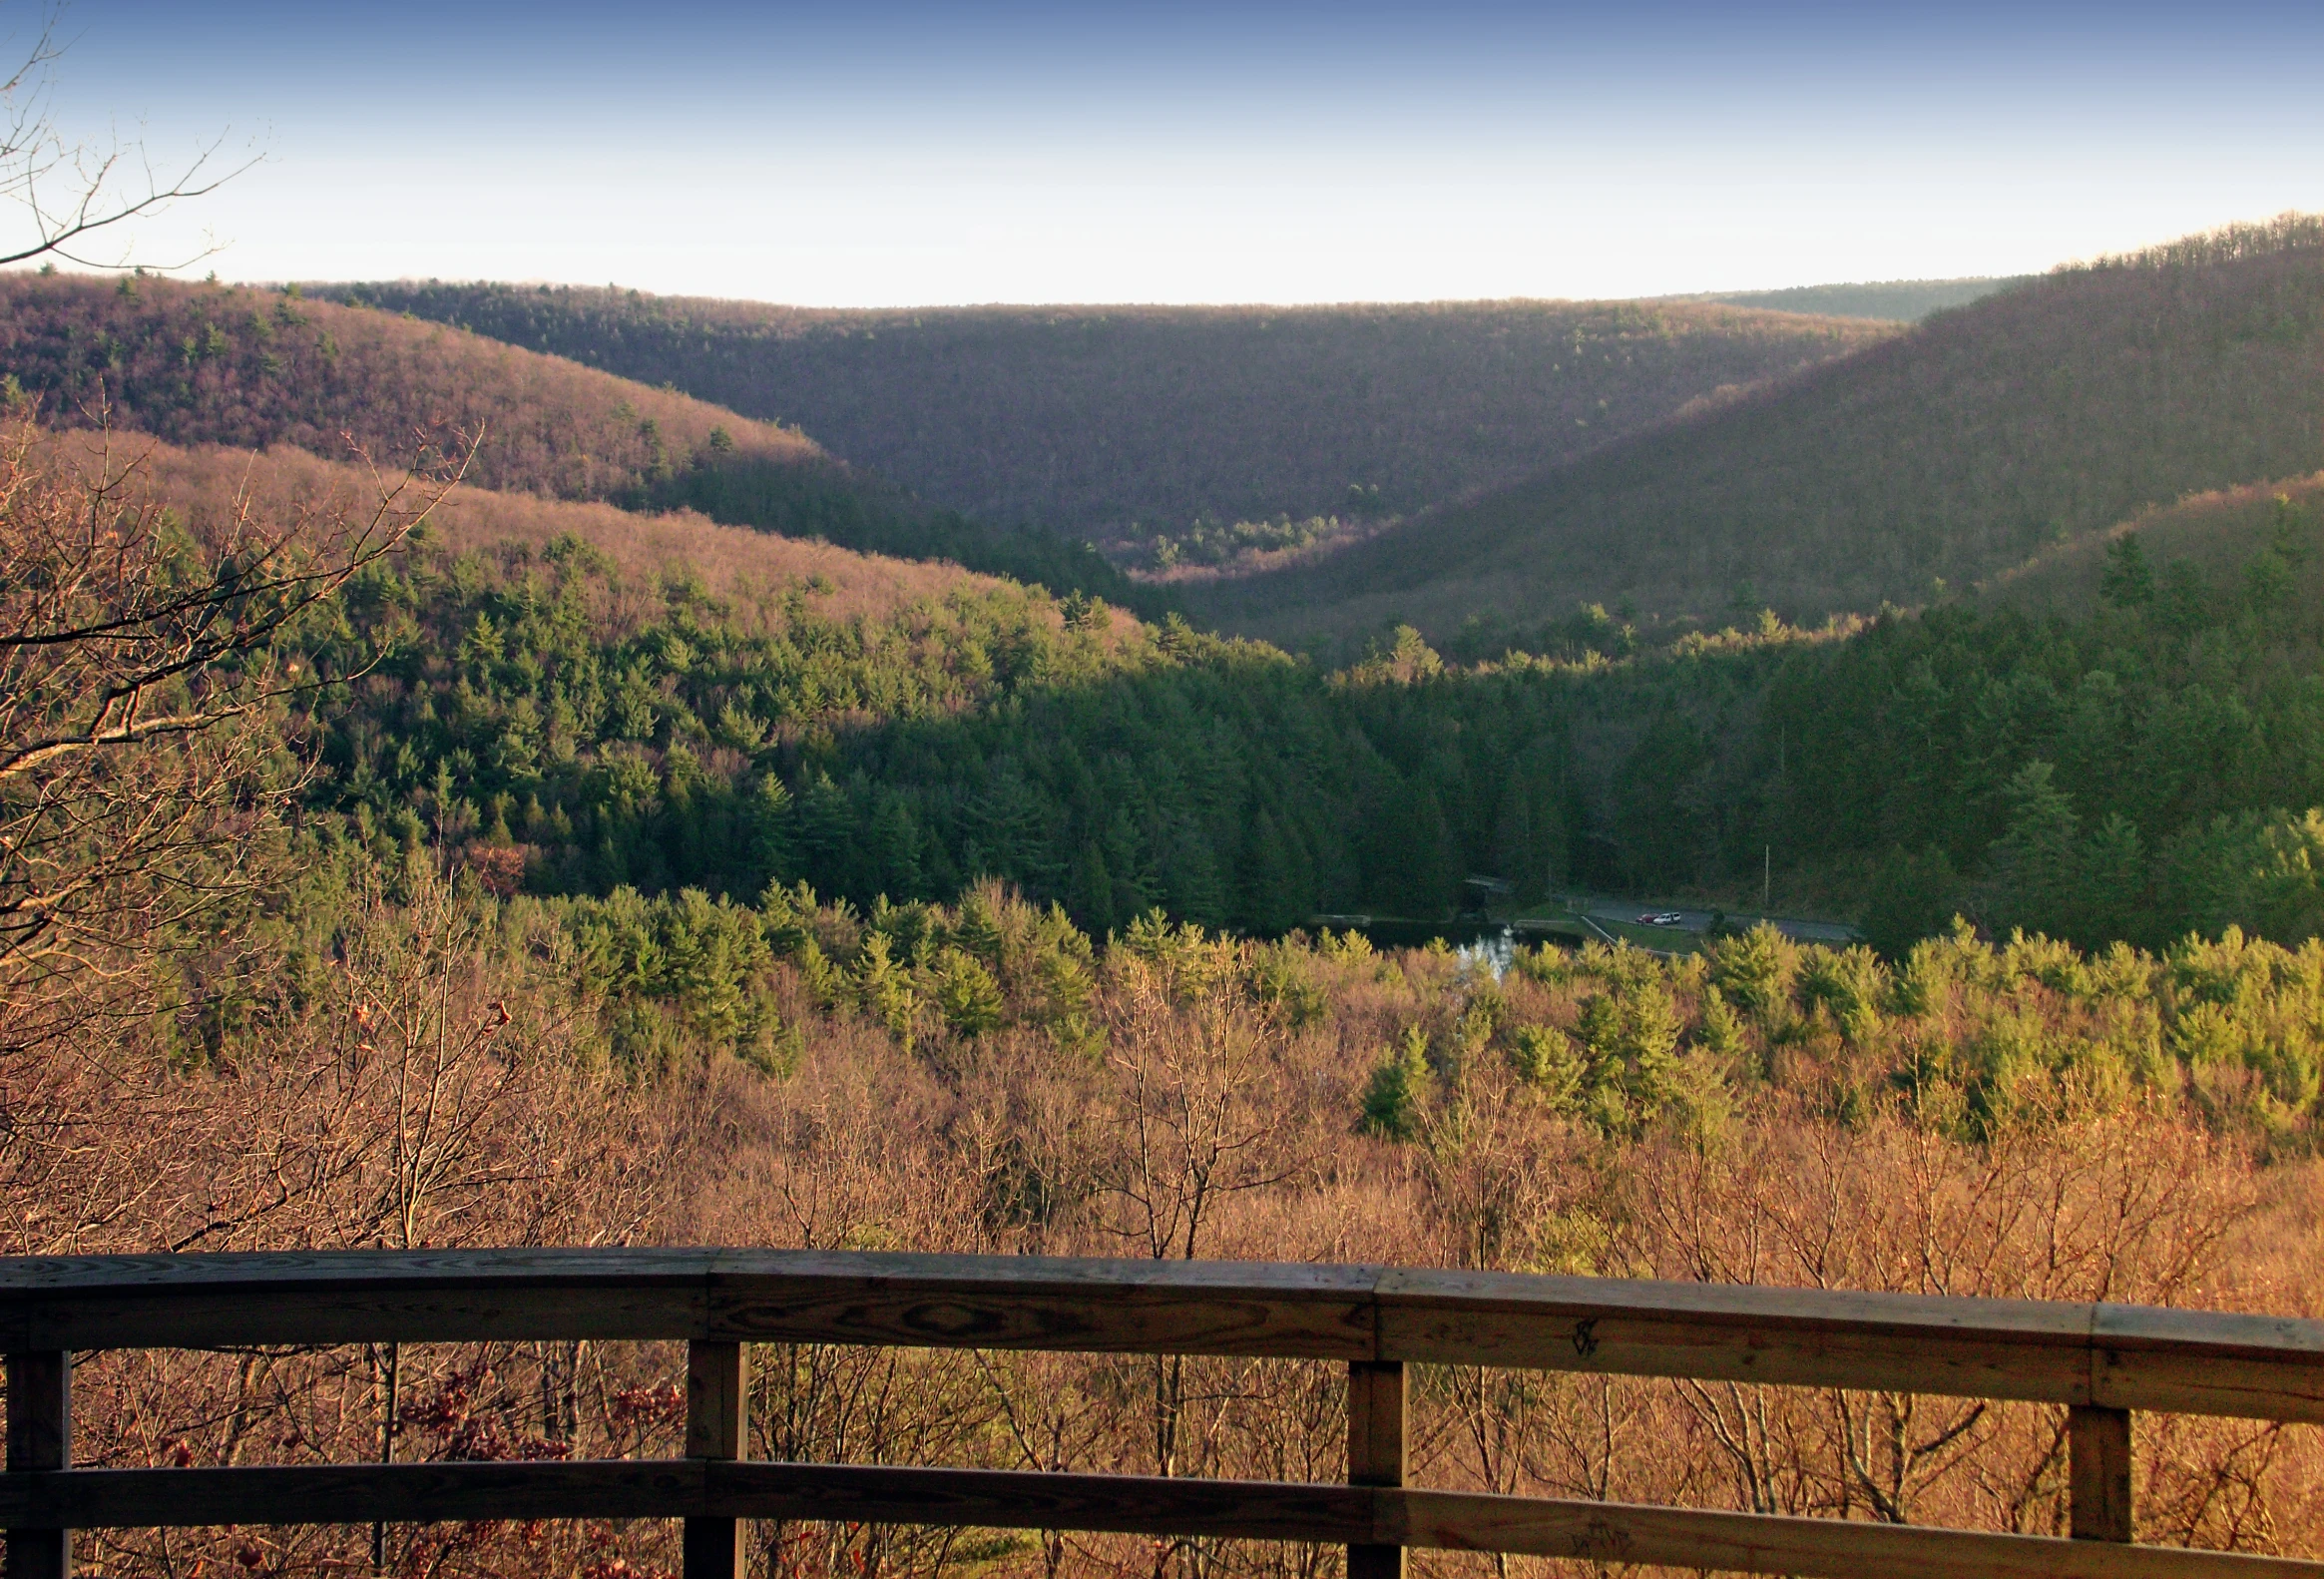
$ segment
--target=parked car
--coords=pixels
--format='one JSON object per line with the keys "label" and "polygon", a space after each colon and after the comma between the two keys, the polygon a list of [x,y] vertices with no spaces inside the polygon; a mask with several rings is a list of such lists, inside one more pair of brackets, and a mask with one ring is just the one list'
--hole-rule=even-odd
{"label": "parked car", "polygon": [[1683,917],[1679,912],[1664,911],[1662,912],[1642,913],[1637,918],[1637,924],[1664,927],[1674,927],[1683,925]]}

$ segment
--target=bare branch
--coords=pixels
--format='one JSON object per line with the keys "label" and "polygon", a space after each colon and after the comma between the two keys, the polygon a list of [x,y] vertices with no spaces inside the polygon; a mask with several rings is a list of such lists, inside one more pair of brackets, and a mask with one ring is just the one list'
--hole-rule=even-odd
{"label": "bare branch", "polygon": [[282,754],[284,706],[347,678],[319,671],[285,648],[351,577],[398,549],[463,477],[472,446],[392,475],[374,466],[370,500],[356,508],[324,503],[278,514],[258,508],[245,490],[225,518],[182,525],[134,488],[146,457],[118,457],[106,429],[78,460],[21,418],[0,430],[0,559],[11,571],[0,587],[0,1006],[20,1026],[49,1024],[30,1004],[100,1006],[62,995],[69,981],[129,981],[123,961],[265,879],[268,843],[252,836],[301,790],[305,770]]}
{"label": "bare branch", "polygon": [[174,172],[158,168],[142,141],[122,142],[118,137],[101,153],[88,143],[69,143],[55,124],[51,71],[66,49],[55,33],[59,12],[47,13],[30,48],[1,84],[0,200],[20,208],[30,234],[19,242],[0,244],[0,266],[51,257],[89,268],[119,269],[137,266],[161,273],[181,269],[214,256],[220,249],[215,242],[190,257],[162,263],[136,259],[131,241],[115,257],[94,257],[83,246],[141,219],[160,215],[175,203],[207,197],[264,160],[257,153],[232,164],[221,157],[227,137],[214,138]]}

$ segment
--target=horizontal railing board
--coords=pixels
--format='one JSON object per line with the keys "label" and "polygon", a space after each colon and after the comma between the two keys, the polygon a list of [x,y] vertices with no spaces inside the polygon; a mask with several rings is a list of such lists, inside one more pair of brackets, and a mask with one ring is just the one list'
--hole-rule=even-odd
{"label": "horizontal railing board", "polygon": [[1796,1289],[1332,1266],[732,1250],[604,1249],[26,1259],[0,1260],[0,1342],[13,1349],[564,1338],[663,1338],[1369,1359],[1510,1366],[1922,1392],[2324,1422],[2324,1321],[2121,1306],[1962,1299]]}
{"label": "horizontal railing board", "polygon": [[2110,1406],[2318,1422],[2324,1422],[2324,1322],[2299,1318],[2103,1304],[2093,1310],[2092,1402]]}
{"label": "horizontal railing board", "polygon": [[[1369,1358],[1374,1348],[1371,1290],[1379,1269],[1363,1267],[697,1250],[677,1251],[347,1253],[0,1262],[0,1340],[13,1349],[595,1337],[826,1342]],[[636,1279],[621,1270],[632,1254],[642,1262]]]}
{"label": "horizontal railing board", "polygon": [[691,1288],[635,1289],[486,1287],[432,1289],[237,1291],[187,1299],[153,1296],[114,1298],[30,1314],[20,1325],[11,1320],[11,1343],[19,1347],[81,1349],[151,1347],[204,1348],[400,1341],[417,1343],[544,1339],[651,1340],[685,1336],[707,1327],[707,1294],[698,1282]]}
{"label": "horizontal railing board", "polygon": [[747,1462],[717,1466],[707,1487],[709,1514],[726,1517],[1026,1529],[1342,1544],[1372,1540],[1384,1521],[1374,1490],[1343,1485],[1008,1471],[810,1465]]}
{"label": "horizontal railing board", "polygon": [[1404,1360],[1932,1392],[2078,1403],[2090,1401],[2090,1306],[1729,1286],[1392,1271],[1381,1280],[1379,1324],[1383,1357]]}
{"label": "horizontal railing board", "polygon": [[469,1521],[525,1519],[680,1517],[700,1513],[705,1495],[704,1460],[595,1460],[574,1462],[474,1462],[88,1470],[0,1475],[0,1525],[86,1529],[223,1525]]}
{"label": "horizontal railing board", "polygon": [[381,1341],[463,1341],[541,1337],[638,1339],[686,1336],[705,1324],[708,1276],[717,1253],[710,1250],[528,1249],[479,1251],[355,1251],[168,1256],[0,1259],[0,1335],[10,1347],[190,1347]]}
{"label": "horizontal railing board", "polygon": [[679,1460],[79,1471],[0,1475],[0,1524],[16,1527],[113,1527],[609,1517],[726,1517],[1089,1531],[1490,1551],[1593,1561],[1862,1579],[2324,1579],[2324,1564],[2280,1558],[1870,1523],[1424,1490],[1075,1474]]}
{"label": "horizontal railing board", "polygon": [[105,1292],[140,1288],[173,1290],[400,1282],[430,1285],[449,1280],[551,1279],[630,1283],[700,1279],[712,1271],[719,1258],[736,1253],[716,1247],[584,1247],[394,1250],[370,1249],[0,1258],[0,1296]]}
{"label": "horizontal railing board", "polygon": [[1550,1325],[1529,1317],[1464,1315],[1416,1322],[1382,1312],[1382,1349],[1392,1357],[1411,1361],[1940,1394],[2080,1404],[2091,1398],[2091,1352],[2086,1348],[2013,1347],[2002,1342],[1931,1338],[1889,1333],[1798,1333],[1618,1316],[1594,1317]]}
{"label": "horizontal railing board", "polygon": [[1418,1270],[1384,1271],[1376,1295],[1382,1359],[1854,1388],[2324,1421],[2324,1321],[2122,1306]]}
{"label": "horizontal railing board", "polygon": [[1117,1352],[1160,1352],[1362,1359],[1374,1354],[1373,1290],[1381,1269],[1360,1266],[1135,1261],[1080,1261],[1054,1258],[781,1256],[757,1252],[723,1260],[711,1283],[710,1335],[722,1339]]}
{"label": "horizontal railing board", "polygon": [[1761,1515],[1570,1500],[1416,1491],[1402,1493],[1381,1507],[1390,1522],[1380,1539],[1406,1546],[1566,1558],[1604,1564],[1642,1564],[1717,1571],[1815,1576],[1819,1579],[2320,1579],[2324,1563],[2242,1554],[1840,1520]]}
{"label": "horizontal railing board", "polygon": [[2251,1356],[2305,1355],[2324,1361],[2324,1321],[2293,1316],[2217,1312],[2102,1302],[2092,1308],[2092,1336],[2103,1343],[2128,1348],[2166,1348],[2195,1343],[2220,1352],[2236,1351]]}

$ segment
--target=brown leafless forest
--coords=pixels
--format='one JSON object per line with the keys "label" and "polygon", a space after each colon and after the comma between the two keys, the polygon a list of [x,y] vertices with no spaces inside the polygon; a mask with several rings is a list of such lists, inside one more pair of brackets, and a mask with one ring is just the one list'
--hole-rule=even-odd
{"label": "brown leafless forest", "polygon": [[651,384],[662,382],[755,416],[796,423],[835,452],[897,479],[936,502],[994,521],[1041,521],[1118,546],[1210,517],[1225,522],[1348,512],[1378,520],[1513,482],[1662,420],[1691,400],[1754,385],[1890,337],[1893,325],[1696,302],[1500,301],[1273,306],[989,306],[871,310],[813,309],[579,287],[403,281],[317,287],[333,297],[456,324]]}
{"label": "brown leafless forest", "polygon": [[[1780,957],[1755,1008],[1744,955],[1671,969],[1627,953],[1531,956],[1499,982],[1443,952],[1253,945],[1157,928],[1090,956],[1071,1016],[1052,1009],[1079,956],[1040,915],[994,891],[932,918],[919,970],[890,973],[859,920],[827,910],[811,925],[851,966],[817,950],[765,965],[759,981],[798,1036],[785,1074],[710,1050],[647,1079],[595,1047],[606,995],[572,985],[554,916],[431,880],[356,904],[296,997],[204,1059],[96,1028],[12,1059],[5,1168],[11,1253],[306,1247],[693,1243],[1416,1264],[2312,1312],[2315,1172],[2297,1144],[2265,1144],[2226,1073],[2133,1074],[2139,1015],[2093,1024],[2057,980],[2062,953],[1928,944],[1884,998],[1833,1009],[1830,957]],[[1437,1368],[1422,1373],[1415,1473],[1426,1484],[2052,1532],[2062,1527],[2063,1411],[1938,1399]],[[682,1417],[679,1353],[657,1345],[521,1344],[478,1347],[86,1356],[78,1377],[84,1460],[119,1465],[670,1453]],[[1343,1472],[1339,1367],[1296,1363],[767,1348],[755,1370],[753,1456],[1329,1479]],[[2315,1551],[2323,1464],[2302,1429],[2152,1417],[2137,1439],[2148,1537],[2256,1550]],[[1330,1572],[1332,1551],[767,1525],[754,1538],[767,1572]],[[510,1525],[385,1531],[389,1567],[410,1574],[659,1571],[674,1564],[668,1529]],[[367,1529],[84,1537],[103,1572],[314,1572],[368,1563]],[[2044,1034],[2121,1052],[2018,1071],[2005,1094],[1960,1070],[1998,1036]],[[990,959],[991,1015],[958,1010],[961,956]]]}
{"label": "brown leafless forest", "polygon": [[1630,599],[1647,613],[1708,615],[1746,585],[1792,619],[1936,601],[2049,549],[2184,495],[2315,471],[2324,398],[2315,353],[2324,228],[2299,215],[2050,273],[1923,322],[1904,334],[1504,488],[1447,506],[1335,555],[1207,590],[1195,606],[1221,626],[1285,641],[1402,618],[1437,636],[1476,616],[1517,620],[1562,615],[1580,601]]}
{"label": "brown leafless forest", "polygon": [[[597,464],[643,476],[703,411],[677,399],[495,452],[508,493],[445,496],[462,459],[377,475],[288,456],[238,476],[222,450],[124,449],[11,421],[0,486],[0,1253],[33,1255],[299,1248],[698,1244],[1404,1264],[2319,1314],[2318,1099],[2324,1068],[2324,942],[2265,942],[2229,925],[2152,951],[1951,930],[1890,951],[1799,946],[1762,927],[1668,960],[1632,948],[1523,951],[1502,974],[1441,946],[1387,953],[1347,932],[1240,938],[1138,909],[1091,928],[995,879],[857,905],[778,879],[754,895],[543,881],[478,782],[566,772],[604,791],[603,828],[659,795],[677,820],[712,802],[693,752],[712,742],[769,826],[807,847],[834,826],[788,812],[777,737],[680,704],[682,675],[731,649],[704,614],[658,678],[626,671],[640,721],[616,752],[448,750],[396,810],[316,794],[323,700],[361,693],[427,635],[394,598],[418,545],[451,541],[441,576],[483,589],[500,554],[506,605],[577,627],[554,665],[472,620],[378,738],[466,718],[582,674],[622,612],[578,589],[551,609],[530,550],[593,542],[642,584],[694,573],[731,604],[820,581],[838,616],[796,626],[863,697],[816,719],[818,752],[904,696],[876,621],[910,615],[932,674],[923,713],[1025,718],[1043,685],[1132,648],[1161,666],[1204,642],[1184,626],[1121,633],[1103,605],[1004,588],[1027,662],[1011,673],[933,599],[1002,584],[535,493],[598,491]],[[1925,1397],[1423,1367],[1414,1458],[1417,1483],[2050,1533],[2065,1520],[2064,1412]],[[669,1454],[683,1424],[682,1355],[653,1344],[517,1344],[85,1354],[76,1367],[79,1463],[104,1466]],[[753,1457],[1331,1480],[1345,1474],[1343,1372],[1305,1363],[765,1347],[755,1356]],[[106,1575],[663,1576],[677,1559],[664,1525],[506,1524],[85,1534],[82,1560]],[[961,1572],[1199,1579],[1338,1571],[1334,1549],[764,1523],[750,1549],[766,1579]],[[379,314],[135,282],[55,321],[60,357],[166,299],[179,367],[158,327],[121,354],[165,410],[232,413],[300,358],[354,365]],[[2141,1415],[2135,1446],[2146,1537],[2236,1550],[2324,1554],[2324,1459],[2310,1429]],[[446,332],[495,419],[580,371]],[[325,400],[296,425],[181,431],[188,440],[301,439],[341,414]],[[1250,649],[1213,673],[1250,689],[1294,667]],[[864,779],[871,833],[910,827]],[[1433,695],[1380,661],[1396,704]],[[343,587],[388,613],[356,630]],[[397,435],[442,414],[416,394]]]}

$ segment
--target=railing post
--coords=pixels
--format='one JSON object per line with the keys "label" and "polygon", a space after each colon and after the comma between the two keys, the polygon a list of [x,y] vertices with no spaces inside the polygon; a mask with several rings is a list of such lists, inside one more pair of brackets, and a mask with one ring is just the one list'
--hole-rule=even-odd
{"label": "railing post", "polygon": [[[1348,1376],[1348,1480],[1352,1486],[1401,1487],[1406,1470],[1407,1400],[1403,1362],[1351,1361]],[[1347,1551],[1347,1579],[1404,1579],[1404,1548],[1395,1544],[1351,1544]]]}
{"label": "railing post", "polygon": [[[9,1352],[4,1360],[7,1389],[6,1471],[12,1473],[70,1468],[71,1442],[70,1403],[71,1355],[65,1350]],[[68,1579],[71,1568],[71,1534],[70,1530],[13,1528],[6,1535],[6,1579]]]}
{"label": "railing post", "polygon": [[2099,1406],[2071,1406],[2069,1428],[2071,1534],[2075,1539],[2126,1543],[2134,1541],[2130,1410]]}
{"label": "railing post", "polygon": [[[744,1351],[740,1343],[694,1341],[688,1345],[688,1414],[686,1453],[689,1458],[730,1461],[741,1459],[746,1428],[747,1378]],[[742,1579],[742,1520],[692,1515],[683,1521],[683,1579]]]}

